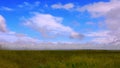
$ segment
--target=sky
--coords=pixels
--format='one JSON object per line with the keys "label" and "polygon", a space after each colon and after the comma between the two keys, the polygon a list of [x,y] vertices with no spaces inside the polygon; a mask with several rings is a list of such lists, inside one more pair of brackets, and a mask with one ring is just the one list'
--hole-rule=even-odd
{"label": "sky", "polygon": [[[1,0],[0,3],[0,44],[5,45],[12,44],[10,45],[15,45],[15,46],[9,46],[12,47],[16,47],[16,45],[17,44],[28,45],[33,44],[31,47],[31,48],[35,46],[33,45],[39,45],[44,42],[45,43],[49,44],[52,43],[63,43],[70,44],[70,43],[74,44],[78,44],[78,43],[82,45],[88,44],[92,46],[94,44],[103,45],[105,45],[100,47],[105,48],[109,47],[107,45],[111,44],[112,45],[119,45],[120,43],[120,7],[120,0],[73,0]],[[89,49],[91,47],[89,46],[85,47]],[[77,47],[72,45],[71,48],[74,47],[78,48]],[[109,46],[110,47],[115,47],[116,49],[116,46]],[[62,46],[59,45],[61,49],[62,49]],[[17,45],[18,48],[20,48],[19,45]],[[97,48],[97,47],[98,46],[94,47]],[[48,45],[43,45],[46,46]]]}

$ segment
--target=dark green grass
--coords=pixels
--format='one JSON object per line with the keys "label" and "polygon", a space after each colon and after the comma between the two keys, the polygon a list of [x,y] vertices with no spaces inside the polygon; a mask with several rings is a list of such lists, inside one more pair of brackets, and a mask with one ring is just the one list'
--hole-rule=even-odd
{"label": "dark green grass", "polygon": [[82,50],[66,51],[59,51],[61,50],[53,51],[15,51],[1,50],[0,53],[0,68],[120,68],[120,51],[106,51],[104,50],[105,51],[99,50]]}

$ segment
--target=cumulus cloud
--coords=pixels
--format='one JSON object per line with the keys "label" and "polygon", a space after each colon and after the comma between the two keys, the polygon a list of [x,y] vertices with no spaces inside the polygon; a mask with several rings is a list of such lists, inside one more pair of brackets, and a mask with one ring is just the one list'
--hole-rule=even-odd
{"label": "cumulus cloud", "polygon": [[[95,38],[95,41],[98,40],[97,42],[100,42],[98,41],[102,40],[102,42],[106,42],[106,44],[109,40],[109,43],[113,43],[114,44],[119,43],[120,45],[119,41],[120,43],[120,26],[119,28],[120,24],[120,1],[118,0],[112,0],[109,2],[100,2],[84,6],[84,7],[79,8],[79,11],[88,11],[92,16],[93,17],[97,18],[102,17],[103,17],[106,19],[102,22],[105,22],[102,24],[106,24],[104,25],[108,28],[106,29],[110,31],[106,33],[104,32],[98,33],[96,34],[100,34],[99,37]],[[93,32],[93,36],[95,37],[96,36]],[[105,37],[104,35],[105,33]],[[102,39],[101,37],[102,35]]]}
{"label": "cumulus cloud", "polygon": [[[18,33],[10,31],[8,32],[4,32],[0,31],[0,48],[4,49],[19,50],[70,50],[74,49],[72,50],[77,49],[111,49],[109,50],[114,49],[114,50],[118,49],[119,51],[120,47],[120,46],[113,46],[115,47],[104,45],[97,45],[89,43],[84,44],[68,42],[43,42],[37,39],[32,38],[27,36],[23,34]],[[32,27],[32,28],[37,27],[37,29],[40,29],[43,27],[40,28],[40,26],[43,26],[44,25],[47,27],[51,30],[52,28],[52,30],[56,28],[53,27],[59,28],[58,30],[62,28],[63,28],[63,30],[65,34],[69,29],[68,34],[69,32],[73,34],[70,34],[71,37],[79,38],[78,33],[74,32],[71,28],[67,29],[65,28],[68,28],[62,25],[61,22],[62,19],[58,17],[58,19],[56,19],[56,16],[54,21],[54,19],[52,21],[50,20],[52,22],[54,23],[48,23],[50,24],[49,26],[51,27],[48,27],[48,25],[46,26],[46,24],[43,19],[42,17],[42,19],[39,18],[35,19],[35,20],[31,20],[35,18],[30,18],[28,21],[28,18],[26,23],[25,21],[26,25],[28,25]],[[88,34],[88,36],[101,36],[98,34],[94,33],[92,34]],[[52,18],[50,17],[55,18],[51,15],[47,14],[48,18]],[[3,20],[5,23],[5,19],[2,17],[3,18],[0,18],[2,22]],[[38,26],[33,26],[29,25],[32,23],[32,25],[39,25],[39,27]],[[41,19],[40,20],[41,20],[42,23],[41,23],[36,19]],[[39,14],[45,16],[44,19],[45,17],[46,19],[46,14]],[[36,22],[37,20],[38,22],[40,24],[35,24],[35,22]],[[106,33],[108,32],[105,32],[104,36],[106,36]],[[36,17],[36,16],[37,15],[33,16]],[[45,23],[45,24],[42,24],[43,23]],[[33,21],[34,21],[35,21],[34,23]],[[61,25],[60,27],[60,23]],[[52,26],[54,25],[54,27]]]}
{"label": "cumulus cloud", "polygon": [[[0,32],[0,49],[4,49],[19,50],[49,50],[64,49],[80,49],[81,47],[79,45],[71,43],[64,43],[60,42],[62,43],[54,42],[56,43],[52,42],[43,42],[37,39],[29,37],[24,34],[17,33],[12,31],[8,31],[6,32],[7,29],[4,17],[1,14],[0,19],[0,29],[1,27]],[[35,18],[30,18],[32,19],[26,21],[30,21],[30,22],[25,22],[27,23],[25,24],[30,26],[33,27],[38,27],[34,29],[40,29],[41,31],[41,27],[43,30],[44,28],[47,29],[48,27],[48,32],[50,28],[51,31],[50,32],[53,30],[53,33],[57,33],[58,31],[63,32],[61,31],[65,32],[61,34],[63,34],[67,32],[68,34],[71,33],[73,34],[70,35],[73,39],[74,37],[77,38],[75,37],[79,38],[78,35],[79,35],[78,33],[73,31],[70,27],[63,26],[61,23],[62,22],[62,18],[52,16],[52,15],[47,14],[43,15],[45,14],[39,14],[38,17],[41,16],[42,18],[43,19],[38,18],[35,16],[36,17],[35,20],[33,19]],[[35,24],[37,23],[37,20],[39,24]],[[34,21],[36,22],[31,22],[32,21]],[[32,25],[34,24],[34,26],[31,26]],[[52,23],[49,23],[50,21]],[[35,25],[40,25],[38,26]],[[47,21],[48,23],[46,23]],[[46,26],[47,28],[45,28]],[[38,20],[39,19],[41,20]],[[40,23],[41,22],[43,23]]]}
{"label": "cumulus cloud", "polygon": [[100,31],[96,32],[90,32],[84,35],[87,37],[93,38],[92,39],[92,40],[88,42],[92,42],[102,44],[106,44],[110,43],[114,41],[115,36],[111,35],[110,36],[110,31]]}
{"label": "cumulus cloud", "polygon": [[14,32],[10,33],[12,32],[4,33],[0,32],[0,47],[3,49],[13,49],[20,50],[27,49],[31,49],[33,46],[33,48],[37,46],[34,45],[38,45],[41,41],[40,40],[29,37],[22,34],[22,35],[18,33],[12,33]]}
{"label": "cumulus cloud", "polygon": [[[9,48],[7,49],[11,48],[15,48],[19,49],[19,47],[24,49],[24,47],[27,48],[25,47],[29,47],[29,45],[33,45],[32,46],[37,44],[40,43],[40,40],[35,39],[27,36],[23,34],[17,33],[12,31],[8,31],[4,17],[1,15],[0,16],[0,48],[1,46],[4,50],[4,48]],[[22,45],[23,45],[23,46],[22,47]]]}
{"label": "cumulus cloud", "polygon": [[109,32],[110,31],[101,31],[97,32],[90,32],[87,34],[86,35],[86,36],[93,37],[93,36],[96,37],[104,37],[108,36]]}
{"label": "cumulus cloud", "polygon": [[73,3],[68,3],[63,5],[59,3],[57,4],[53,4],[51,7],[55,9],[63,9],[67,10],[71,9],[75,7]]}
{"label": "cumulus cloud", "polygon": [[3,41],[7,43],[12,43],[19,42],[23,43],[26,42],[30,43],[38,41],[36,38],[36,40],[30,37],[27,37],[26,35],[18,33],[12,32],[8,32],[6,33],[0,32],[0,41]]}
{"label": "cumulus cloud", "polygon": [[0,17],[0,32],[7,32],[7,29],[5,20],[3,16],[1,14]]}
{"label": "cumulus cloud", "polygon": [[68,37],[76,39],[76,38],[80,39],[83,38],[83,35],[80,34],[76,32],[71,28],[69,26],[65,26],[61,23],[63,19],[64,18],[58,17],[56,17],[52,15],[48,14],[34,13],[36,14],[32,17],[25,20],[24,25],[28,26],[36,30],[42,34],[44,36],[57,36],[55,37],[60,36],[67,36],[65,37],[69,36]]}
{"label": "cumulus cloud", "polygon": [[[90,37],[90,38],[93,38],[88,42],[99,43],[99,44],[107,44],[105,45],[104,48],[106,45],[120,45],[120,39],[119,39],[120,37],[118,35],[116,35],[116,33],[115,34],[112,32],[111,31],[98,31],[98,32],[90,32],[90,33],[85,34],[86,37]],[[118,34],[118,33],[117,33]]]}
{"label": "cumulus cloud", "polygon": [[91,4],[78,8],[78,11],[87,11],[91,13],[93,17],[97,17],[102,16],[107,14],[105,13],[107,13],[113,9],[118,8],[120,7],[119,3],[120,5],[120,1],[118,0],[113,0],[109,2],[99,2],[92,4]]}

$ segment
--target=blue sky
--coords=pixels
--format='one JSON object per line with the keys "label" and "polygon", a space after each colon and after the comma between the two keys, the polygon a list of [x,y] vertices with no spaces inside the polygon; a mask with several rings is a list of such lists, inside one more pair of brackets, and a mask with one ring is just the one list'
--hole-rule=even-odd
{"label": "blue sky", "polygon": [[[111,7],[112,6],[115,8],[119,6],[120,5],[115,5],[113,4],[120,1],[116,0],[76,0],[0,0],[0,14],[5,19],[7,27],[8,30],[11,31],[22,34],[24,34],[30,37],[45,41],[63,41],[68,42],[66,41],[73,42],[89,42],[94,41],[97,39],[98,41],[102,39],[103,40],[105,40],[107,38],[103,36],[100,38],[98,38],[102,36],[100,34],[105,35],[103,34],[111,31],[112,27],[108,28],[109,27],[108,23],[106,23],[105,23],[109,17],[106,16],[109,15],[107,16],[111,15],[106,13],[111,11],[106,10],[106,8],[105,9],[100,7],[101,5],[105,5],[107,7]],[[51,38],[51,36],[55,36],[55,38]],[[55,32],[57,34],[55,34],[51,32]],[[51,21],[46,21],[46,20],[50,20]],[[49,22],[53,22],[54,23],[49,23]],[[110,8],[110,10],[112,9],[114,8]],[[34,20],[38,20],[38,22]],[[42,35],[44,32],[44,36]],[[51,35],[50,36],[50,37],[47,36]],[[36,18],[41,18],[39,19]],[[53,25],[48,25],[51,24]],[[44,29],[43,27],[44,24]],[[100,33],[98,34],[95,33]],[[42,19],[42,23],[41,21]],[[107,26],[105,25],[107,24]],[[71,37],[73,38],[70,38]]]}

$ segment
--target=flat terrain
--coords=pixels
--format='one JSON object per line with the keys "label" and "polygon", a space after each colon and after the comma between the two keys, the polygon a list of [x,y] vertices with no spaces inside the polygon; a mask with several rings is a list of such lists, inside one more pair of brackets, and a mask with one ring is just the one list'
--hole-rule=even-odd
{"label": "flat terrain", "polygon": [[99,50],[81,50],[65,51],[56,50],[52,51],[15,51],[5,50],[1,50],[0,53],[0,68],[120,68],[120,51],[106,51],[104,50],[105,51]]}

